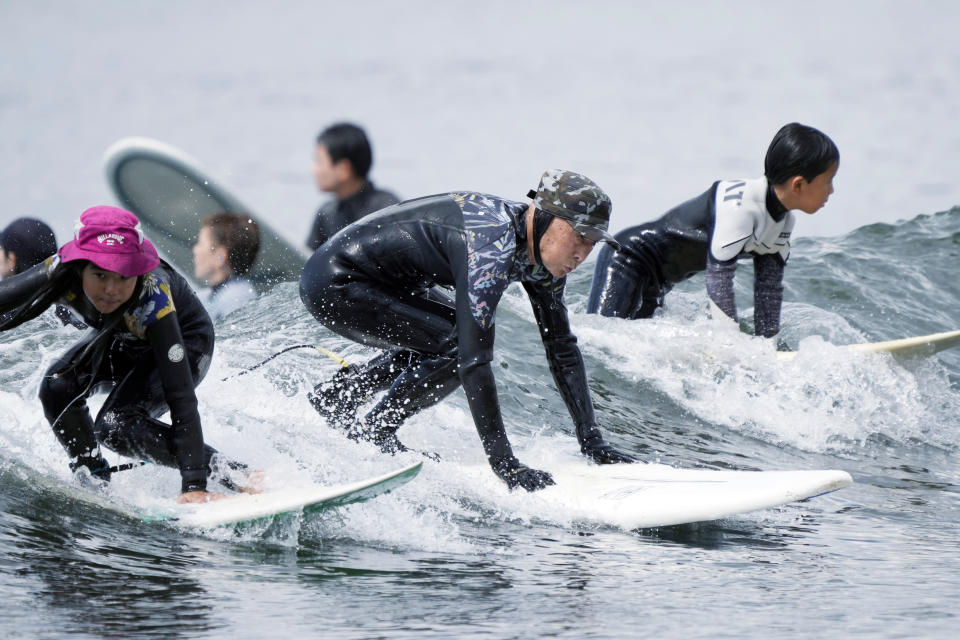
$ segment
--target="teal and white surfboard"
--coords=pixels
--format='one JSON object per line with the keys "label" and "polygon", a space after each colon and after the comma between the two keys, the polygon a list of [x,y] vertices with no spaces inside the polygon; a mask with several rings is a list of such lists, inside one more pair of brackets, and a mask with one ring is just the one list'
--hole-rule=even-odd
{"label": "teal and white surfboard", "polygon": [[345,484],[324,486],[319,485],[270,491],[258,494],[240,494],[207,503],[182,505],[172,504],[168,507],[137,511],[137,517],[145,521],[155,522],[160,521],[183,527],[203,529],[209,529],[260,520],[290,513],[314,513],[365,501],[391,492],[415,478],[422,468],[422,462],[418,462],[382,475]]}

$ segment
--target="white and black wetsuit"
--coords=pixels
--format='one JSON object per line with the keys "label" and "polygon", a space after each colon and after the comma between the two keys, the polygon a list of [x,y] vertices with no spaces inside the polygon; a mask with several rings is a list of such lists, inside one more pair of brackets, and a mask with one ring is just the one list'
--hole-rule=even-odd
{"label": "white and black wetsuit", "polygon": [[369,214],[399,202],[397,197],[389,191],[378,189],[369,179],[358,192],[342,200],[334,199],[322,205],[316,213],[311,232],[306,244],[309,249],[315,250],[341,229]]}
{"label": "white and black wetsuit", "polygon": [[716,182],[704,193],[672,209],[655,221],[623,230],[615,235],[623,249],[617,253],[605,245],[598,256],[588,303],[588,312],[623,318],[648,318],[663,302],[664,297],[675,284],[706,268],[708,296],[731,318],[737,319],[733,282],[737,261],[750,256],[755,262],[755,333],[769,338],[779,332],[783,269],[789,254],[794,217],[778,200],[765,177],[754,179]]}
{"label": "white and black wetsuit", "polygon": [[[112,315],[102,316],[83,293],[79,274],[69,265],[59,264],[56,257],[0,284],[0,308],[25,302],[55,277],[63,286],[52,294],[63,304],[75,310],[92,330],[47,369],[38,393],[47,419],[51,422],[55,434],[70,456],[72,469],[82,465],[96,472],[104,462],[98,450],[100,442],[123,456],[140,457],[180,469],[183,491],[204,490],[214,449],[204,444],[195,389],[209,368],[214,346],[214,330],[209,316],[185,279],[165,263],[140,278],[132,301]],[[94,423],[87,407],[85,398],[98,391],[110,391]],[[169,410],[172,420],[171,426],[156,419]]]}
{"label": "white and black wetsuit", "polygon": [[[492,367],[496,307],[510,282],[521,282],[531,301],[553,376],[574,421],[582,449],[588,441],[596,448],[606,447],[596,423],[581,353],[570,329],[563,295],[566,278],[556,278],[528,258],[524,215],[529,205],[476,192],[435,195],[401,203],[352,224],[325,243],[307,262],[300,283],[301,298],[312,314],[330,330],[363,344],[392,350],[368,364],[362,374],[367,377],[368,391],[390,385],[387,395],[365,418],[365,423],[391,435],[408,416],[439,401],[462,383],[484,449],[494,468],[502,461],[515,459],[504,428]],[[454,285],[455,300],[430,289],[435,285]]]}

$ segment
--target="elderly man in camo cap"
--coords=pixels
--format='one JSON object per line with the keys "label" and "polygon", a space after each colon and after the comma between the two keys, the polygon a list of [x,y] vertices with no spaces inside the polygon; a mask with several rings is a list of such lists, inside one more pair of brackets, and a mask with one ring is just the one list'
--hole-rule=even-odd
{"label": "elderly man in camo cap", "polygon": [[[345,368],[330,380],[317,385],[309,400],[330,425],[346,430],[351,438],[371,441],[388,453],[407,450],[395,433],[412,414],[435,404],[462,384],[484,451],[493,470],[511,489],[518,486],[531,492],[553,483],[549,472],[528,468],[515,457],[504,427],[491,365],[496,307],[510,282],[520,282],[531,300],[552,375],[573,421],[582,453],[598,463],[633,462],[606,442],[596,422],[582,357],[570,328],[564,300],[565,276],[583,263],[597,241],[617,244],[608,231],[611,203],[607,194],[591,180],[573,171],[551,170],[544,172],[537,190],[528,193],[533,202],[519,202],[477,192],[454,192],[402,202],[351,224],[320,247],[306,264],[300,283],[301,298],[313,315],[330,330],[357,342],[386,350],[363,366]],[[356,411],[374,392],[389,390],[362,418]],[[454,285],[455,299],[430,288],[434,285]]]}

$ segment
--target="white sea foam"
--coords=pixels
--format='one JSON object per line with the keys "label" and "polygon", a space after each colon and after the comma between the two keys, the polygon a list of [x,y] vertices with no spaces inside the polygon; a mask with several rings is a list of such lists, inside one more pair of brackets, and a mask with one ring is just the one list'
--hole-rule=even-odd
{"label": "white sea foam", "polygon": [[[789,363],[776,360],[774,342],[745,334],[726,319],[709,319],[705,314],[691,324],[670,306],[658,317],[640,322],[581,315],[574,319],[576,333],[585,349],[628,380],[644,380],[705,421],[766,440],[818,452],[851,451],[877,435],[900,442],[918,442],[954,449],[959,427],[941,410],[946,406],[958,407],[946,370],[935,361],[901,363],[887,354],[859,354],[846,351],[816,335],[800,340],[798,355]],[[840,320],[831,333],[846,336],[857,334]]]}

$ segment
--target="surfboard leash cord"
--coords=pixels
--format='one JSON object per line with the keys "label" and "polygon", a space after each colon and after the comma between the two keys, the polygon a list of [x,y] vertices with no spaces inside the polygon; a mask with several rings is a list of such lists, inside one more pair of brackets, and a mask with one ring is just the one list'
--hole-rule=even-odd
{"label": "surfboard leash cord", "polygon": [[336,353],[319,345],[307,344],[299,344],[287,347],[278,352],[273,354],[257,364],[244,370],[226,377],[220,380],[224,382],[248,373],[253,371],[263,366],[272,360],[285,353],[298,349],[308,348],[315,349],[325,356],[330,358],[344,368],[348,367],[349,363],[343,358]]}

